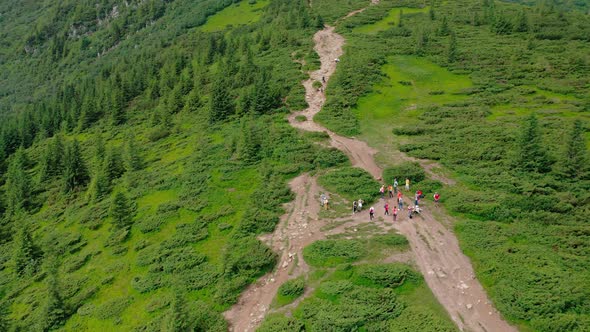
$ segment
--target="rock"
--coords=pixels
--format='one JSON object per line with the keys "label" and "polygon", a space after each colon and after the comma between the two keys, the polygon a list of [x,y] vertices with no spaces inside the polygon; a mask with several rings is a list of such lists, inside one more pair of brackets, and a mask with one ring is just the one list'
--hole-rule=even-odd
{"label": "rock", "polygon": [[466,308],[468,309],[472,309],[473,305],[471,304],[466,304]]}
{"label": "rock", "polygon": [[272,278],[271,277],[270,282],[274,283],[276,281],[274,280],[276,279]]}
{"label": "rock", "polygon": [[282,266],[284,268],[285,268],[289,265],[288,261],[285,261]]}

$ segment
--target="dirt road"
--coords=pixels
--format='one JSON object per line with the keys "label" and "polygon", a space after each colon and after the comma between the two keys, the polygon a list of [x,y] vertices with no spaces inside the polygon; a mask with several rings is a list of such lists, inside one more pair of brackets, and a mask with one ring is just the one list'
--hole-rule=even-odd
{"label": "dirt road", "polygon": [[[489,332],[496,331],[517,331],[514,327],[505,322],[491,303],[479,281],[475,277],[470,260],[462,253],[455,235],[432,216],[429,211],[425,211],[412,220],[403,215],[393,226],[409,240],[414,260],[437,299],[444,307],[460,330]],[[274,233],[260,237],[263,241],[270,245],[280,256],[279,266],[272,272],[262,277],[242,294],[238,303],[225,313],[231,330],[240,332],[253,331],[259,324],[270,309],[270,305],[280,285],[285,281],[307,272],[308,268],[303,261],[302,250],[305,246],[330,234],[343,231],[345,227],[325,232],[321,231],[324,222],[318,219],[319,204],[318,195],[321,190],[313,177],[305,174],[294,179],[290,184],[291,188],[296,195],[295,201],[287,205],[287,211]],[[324,93],[313,88],[313,81],[327,82],[336,69],[336,61],[343,53],[344,38],[334,32],[334,27],[327,27],[314,35],[315,48],[321,59],[321,69],[310,73],[310,79],[303,82],[309,107],[302,111],[291,114],[289,121],[294,127],[310,131],[326,131],[331,139],[331,145],[345,152],[350,158],[353,165],[365,169],[377,179],[381,178],[381,169],[375,162],[373,157],[376,151],[363,142],[355,139],[340,136],[313,122],[313,116],[319,112],[325,101]],[[365,214],[356,214],[346,223],[346,227],[367,221]],[[295,120],[301,114],[308,120],[302,122]],[[391,227],[390,223],[381,223],[380,227],[386,229]]]}

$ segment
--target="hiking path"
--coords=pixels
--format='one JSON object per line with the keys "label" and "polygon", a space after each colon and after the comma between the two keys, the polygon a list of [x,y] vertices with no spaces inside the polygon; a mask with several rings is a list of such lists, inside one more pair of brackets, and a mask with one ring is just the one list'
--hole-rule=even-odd
{"label": "hiking path", "polygon": [[[393,223],[391,217],[383,217],[383,209],[377,209],[377,225],[385,231],[393,228],[406,237],[410,244],[412,260],[422,273],[429,287],[460,330],[489,332],[496,331],[509,332],[518,330],[506,322],[494,307],[475,275],[469,258],[462,253],[456,237],[452,231],[441,223],[450,224],[450,218],[441,210],[436,212],[438,222],[428,208],[436,209],[429,204],[421,214],[410,220],[406,213],[399,213],[397,222]],[[368,222],[368,211],[355,214],[344,220],[341,226],[327,230],[323,227],[330,221],[318,218],[320,209],[319,198],[320,192],[324,192],[318,185],[315,177],[303,173],[288,183],[296,198],[293,202],[286,204],[286,213],[273,233],[260,236],[261,240],[270,246],[280,256],[278,265],[275,270],[263,276],[243,292],[237,303],[224,314],[230,325],[230,331],[241,332],[254,331],[267,314],[273,311],[271,304],[281,284],[310,271],[303,259],[302,251],[304,247],[327,236],[345,232],[352,227]],[[336,68],[339,59],[343,54],[344,38],[335,32],[333,26],[327,26],[314,35],[315,50],[320,56],[321,68],[309,73],[310,78],[301,83],[305,86],[308,109],[290,114],[289,121],[293,127],[308,131],[323,131],[329,134],[331,145],[347,154],[353,165],[364,169],[380,181],[382,169],[374,161],[375,150],[362,141],[338,135],[314,122],[313,118],[321,109],[326,99],[324,92],[326,85]],[[322,82],[323,77],[325,81],[321,90],[312,87],[314,81]],[[398,257],[388,257],[384,262],[397,261]],[[404,192],[405,196],[412,196],[411,192]],[[299,121],[303,115],[307,120]]]}

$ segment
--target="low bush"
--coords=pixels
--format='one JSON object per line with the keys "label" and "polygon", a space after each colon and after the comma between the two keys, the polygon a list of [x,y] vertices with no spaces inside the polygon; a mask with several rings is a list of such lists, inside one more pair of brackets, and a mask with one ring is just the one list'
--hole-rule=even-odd
{"label": "low bush", "polygon": [[400,164],[392,167],[386,168],[383,172],[383,178],[387,183],[392,182],[396,177],[400,186],[404,186],[406,178],[410,179],[412,185],[413,184],[423,181],[425,178],[425,173],[421,166],[416,162],[404,162]]}
{"label": "low bush", "polygon": [[303,294],[305,287],[305,283],[304,279],[300,277],[301,278],[292,279],[287,281],[280,286],[278,290],[278,294],[282,296],[296,298]]}
{"label": "low bush", "polygon": [[350,263],[361,259],[366,253],[365,244],[357,240],[319,240],[304,248],[303,252],[303,256],[306,262],[312,266],[321,267],[335,266],[344,263]]}
{"label": "low bush", "polygon": [[356,281],[361,283],[370,285],[372,284],[384,287],[396,288],[407,282],[415,283],[421,280],[421,276],[406,265],[402,264],[379,264],[375,265],[362,265],[356,268],[354,273]]}
{"label": "low bush", "polygon": [[380,185],[370,174],[360,168],[350,167],[345,167],[329,171],[325,174],[320,176],[318,180],[319,184],[329,191],[337,193],[349,200],[356,200],[360,198],[369,203],[375,200],[379,195],[379,191]]}

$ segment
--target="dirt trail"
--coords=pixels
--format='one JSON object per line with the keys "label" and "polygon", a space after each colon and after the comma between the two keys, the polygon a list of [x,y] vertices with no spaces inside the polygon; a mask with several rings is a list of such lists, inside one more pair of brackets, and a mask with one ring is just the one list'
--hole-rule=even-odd
{"label": "dirt trail", "polygon": [[[501,332],[517,331],[514,327],[505,322],[489,300],[483,288],[475,276],[469,259],[463,254],[453,233],[434,218],[430,212],[425,211],[414,219],[409,219],[406,214],[400,214],[396,223],[392,225],[390,217],[375,223],[384,230],[394,228],[407,237],[412,251],[411,256],[422,273],[428,285],[438,300],[445,308],[454,322],[463,331]],[[269,312],[271,303],[280,285],[287,280],[304,274],[309,270],[302,257],[302,250],[306,245],[330,235],[345,232],[352,227],[368,221],[366,213],[352,215],[345,224],[326,231],[321,230],[327,221],[318,219],[319,206],[318,197],[321,191],[314,177],[304,174],[292,180],[289,185],[296,196],[295,201],[286,205],[287,210],[275,232],[259,237],[278,253],[280,258],[278,267],[246,289],[235,306],[224,314],[230,325],[230,331],[243,332],[253,331]],[[309,107],[303,111],[290,114],[289,121],[294,127],[309,131],[326,131],[331,139],[331,145],[346,153],[350,158],[353,165],[365,169],[377,179],[381,178],[381,170],[372,157],[377,152],[362,141],[340,136],[313,122],[313,116],[319,112],[325,101],[324,93],[313,88],[313,81],[327,82],[336,69],[336,59],[342,56],[343,37],[335,33],[333,27],[327,27],[314,35],[315,48],[321,59],[321,69],[310,73],[310,79],[303,82]],[[296,116],[306,116],[307,121],[297,121]],[[384,261],[396,261],[399,257],[390,257]],[[383,211],[377,208],[377,217],[382,216]],[[403,259],[408,260],[407,254]]]}

